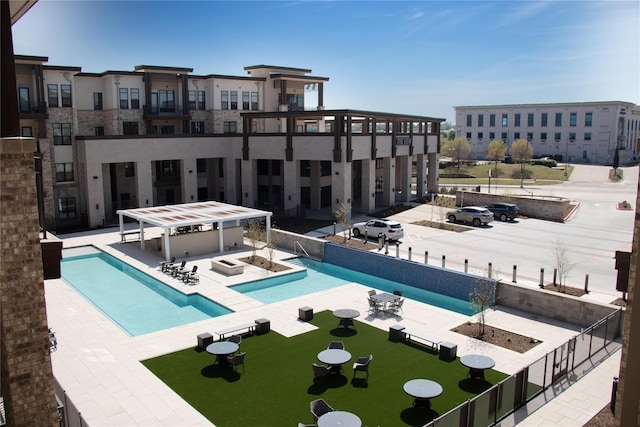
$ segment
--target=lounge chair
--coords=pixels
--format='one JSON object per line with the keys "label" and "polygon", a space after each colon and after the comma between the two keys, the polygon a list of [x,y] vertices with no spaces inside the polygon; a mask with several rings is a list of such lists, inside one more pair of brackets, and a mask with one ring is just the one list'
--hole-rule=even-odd
{"label": "lounge chair", "polygon": [[176,256],[172,256],[170,261],[163,261],[159,263],[161,272],[165,273],[172,267],[173,267],[176,260]]}
{"label": "lounge chair", "polygon": [[227,356],[227,361],[229,365],[233,367],[234,372],[236,372],[238,366],[242,365],[243,369],[243,373],[245,368],[244,363],[246,352],[241,352],[234,355],[231,355]]}
{"label": "lounge chair", "polygon": [[187,283],[187,280],[190,275],[195,275],[196,271],[197,273],[198,266],[196,265],[194,265],[191,271],[186,271],[186,270],[179,273],[178,274],[180,280],[186,283]]}
{"label": "lounge chair", "polygon": [[328,346],[327,348],[330,349],[337,349],[344,350],[345,348],[344,343],[341,341],[331,341]]}
{"label": "lounge chair", "polygon": [[183,260],[180,265],[181,266],[175,266],[175,265],[170,268],[168,272],[172,277],[176,277],[183,271],[184,271],[186,264],[186,260]]}
{"label": "lounge chair", "polygon": [[353,378],[355,378],[358,371],[364,372],[366,373],[366,377],[365,381],[367,381],[368,383],[369,370],[368,368],[372,359],[373,359],[373,355],[371,353],[369,356],[365,357],[359,357],[353,365]]}
{"label": "lounge chair", "polygon": [[320,398],[310,402],[310,411],[314,418],[314,421],[317,423],[319,417],[325,414],[334,410],[324,399]]}

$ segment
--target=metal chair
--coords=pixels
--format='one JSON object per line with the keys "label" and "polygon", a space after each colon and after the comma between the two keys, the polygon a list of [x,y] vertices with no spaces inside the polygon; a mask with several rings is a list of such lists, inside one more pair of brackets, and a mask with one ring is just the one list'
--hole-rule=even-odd
{"label": "metal chair", "polygon": [[186,264],[186,260],[183,260],[180,265],[181,266],[172,266],[168,272],[172,277],[176,277],[183,271],[184,271]]}
{"label": "metal chair", "polygon": [[238,366],[242,365],[243,369],[243,373],[245,368],[244,363],[246,352],[240,352],[240,353],[233,355],[227,356],[227,361],[229,365],[233,367],[234,372],[236,372]]}
{"label": "metal chair", "polygon": [[393,292],[393,294],[398,296],[402,296],[402,294],[403,294],[401,290],[395,289]]}
{"label": "metal chair", "polygon": [[376,294],[376,290],[373,289],[368,291],[369,296],[377,295]]}
{"label": "metal chair", "polygon": [[196,274],[198,267],[197,265],[194,265],[191,271],[183,271],[179,273],[179,277],[182,282],[188,283],[188,281],[189,277],[194,276]]}
{"label": "metal chair", "polygon": [[161,272],[166,273],[168,272],[171,267],[173,267],[176,260],[176,256],[172,256],[170,261],[164,261],[160,262],[160,266]]}
{"label": "metal chair", "polygon": [[324,399],[320,398],[310,402],[310,411],[313,417],[315,422],[317,423],[319,417],[325,414],[334,410]]}
{"label": "metal chair", "polygon": [[371,298],[368,299],[369,305],[369,312],[373,312],[376,313],[381,310],[382,310],[382,304],[379,302]]}
{"label": "metal chair", "polygon": [[390,306],[388,310],[390,312],[394,314],[398,314],[399,312],[403,312],[403,306],[405,299],[400,299],[398,300],[393,302]]}
{"label": "metal chair", "polygon": [[344,343],[341,341],[331,341],[328,346],[327,348],[330,349],[337,349],[344,350],[345,348]]}
{"label": "metal chair", "polygon": [[369,371],[368,368],[370,363],[373,358],[372,354],[368,355],[370,356],[364,357],[359,357],[353,365],[353,378],[355,378],[358,371],[364,372],[366,373],[366,377],[365,381],[368,382]]}

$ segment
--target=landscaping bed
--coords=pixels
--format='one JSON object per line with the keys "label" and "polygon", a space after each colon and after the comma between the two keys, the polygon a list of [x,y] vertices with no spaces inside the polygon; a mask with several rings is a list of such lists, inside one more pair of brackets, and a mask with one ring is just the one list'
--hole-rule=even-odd
{"label": "landscaping bed", "polygon": [[487,343],[502,347],[516,352],[523,353],[540,344],[541,342],[533,337],[529,337],[521,335],[515,333],[491,326],[485,325],[485,334],[479,338],[479,327],[478,323],[467,322],[451,330],[457,333],[483,341]]}

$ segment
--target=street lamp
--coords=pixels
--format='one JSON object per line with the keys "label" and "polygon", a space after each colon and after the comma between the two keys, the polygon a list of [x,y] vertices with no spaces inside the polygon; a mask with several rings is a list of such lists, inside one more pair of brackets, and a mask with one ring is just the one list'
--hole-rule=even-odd
{"label": "street lamp", "polygon": [[567,135],[566,152],[565,165],[565,169],[564,173],[565,179],[568,175],[568,166],[569,160],[568,156],[569,142],[569,138]]}
{"label": "street lamp", "polygon": [[488,175],[488,192],[490,195],[491,185],[491,168],[489,164]]}

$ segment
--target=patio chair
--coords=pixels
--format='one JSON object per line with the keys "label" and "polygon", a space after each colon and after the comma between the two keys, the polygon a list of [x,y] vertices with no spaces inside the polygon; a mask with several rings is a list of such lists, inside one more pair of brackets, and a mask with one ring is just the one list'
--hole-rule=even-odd
{"label": "patio chair", "polygon": [[313,417],[315,422],[317,422],[319,417],[326,413],[334,411],[334,410],[324,399],[320,398],[310,402],[310,411]]}
{"label": "patio chair", "polygon": [[388,310],[390,313],[397,314],[400,312],[403,312],[403,306],[405,299],[400,299],[398,300],[393,302],[390,306]]}
{"label": "patio chair", "polygon": [[176,256],[172,256],[170,261],[162,261],[159,263],[161,272],[166,273],[174,264],[176,260]]}
{"label": "patio chair", "polygon": [[376,313],[382,309],[382,304],[379,302],[371,298],[368,299],[369,305],[369,312],[373,312]]}
{"label": "patio chair", "polygon": [[180,265],[181,266],[172,266],[170,270],[169,269],[169,273],[172,277],[176,277],[183,271],[184,271],[186,264],[186,260],[183,260]]}
{"label": "patio chair", "polygon": [[237,335],[232,335],[227,341],[235,343],[239,345],[241,344],[242,339],[241,335],[235,334]]}
{"label": "patio chair", "polygon": [[369,296],[377,295],[376,294],[376,290],[373,289],[368,291]]}
{"label": "patio chair", "polygon": [[186,283],[187,283],[187,279],[188,279],[190,275],[195,275],[196,271],[197,273],[198,266],[196,265],[194,265],[191,271],[186,271],[186,270],[179,273],[179,276],[180,280]]}
{"label": "patio chair", "polygon": [[323,365],[320,365],[316,363],[313,363],[312,365],[314,376],[314,380],[319,377],[324,377],[328,376],[331,372],[331,370],[327,367]]}
{"label": "patio chair", "polygon": [[231,355],[227,356],[227,360],[229,365],[233,367],[234,372],[236,372],[238,366],[242,365],[243,369],[243,373],[245,368],[244,363],[246,352],[241,352],[234,355]]}
{"label": "patio chair", "polygon": [[401,290],[395,289],[393,292],[393,294],[398,296],[402,296],[402,294],[403,294]]}
{"label": "patio chair", "polygon": [[366,377],[365,381],[368,382],[369,371],[369,367],[370,363],[373,358],[372,354],[368,355],[370,356],[364,357],[359,357],[353,365],[353,378],[355,378],[358,371],[364,372],[366,373]]}
{"label": "patio chair", "polygon": [[344,350],[345,348],[344,343],[341,341],[331,341],[328,346],[327,348],[330,349],[337,349]]}
{"label": "patio chair", "polygon": [[198,284],[199,282],[199,275],[194,271],[196,271],[196,267],[194,267],[193,271],[188,273],[187,274],[183,279],[183,282],[188,285],[194,284]]}

